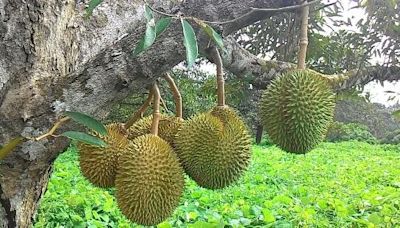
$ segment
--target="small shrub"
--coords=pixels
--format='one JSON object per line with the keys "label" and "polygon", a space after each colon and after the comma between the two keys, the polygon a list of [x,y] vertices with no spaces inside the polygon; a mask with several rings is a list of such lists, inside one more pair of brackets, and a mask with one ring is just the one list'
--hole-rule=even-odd
{"label": "small shrub", "polygon": [[389,144],[400,144],[400,129],[398,129],[394,131],[386,135],[386,136],[382,141],[382,143]]}
{"label": "small shrub", "polygon": [[327,137],[326,135],[326,140],[332,142],[346,141],[353,140],[368,142],[369,143],[374,144],[378,142],[376,138],[371,134],[368,127],[364,125],[357,123],[348,123],[348,124],[340,122],[333,122],[328,130]]}

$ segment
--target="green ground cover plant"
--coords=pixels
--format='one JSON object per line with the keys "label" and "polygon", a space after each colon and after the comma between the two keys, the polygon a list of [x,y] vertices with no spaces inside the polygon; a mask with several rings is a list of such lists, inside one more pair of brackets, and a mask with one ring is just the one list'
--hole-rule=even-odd
{"label": "green ground cover plant", "polygon": [[[306,155],[294,155],[286,153],[273,146],[253,146],[253,155],[251,167],[236,185],[222,190],[214,191],[203,189],[188,179],[184,196],[180,205],[171,218],[157,226],[161,228],[176,227],[191,227],[195,228],[208,227],[395,227],[400,226],[400,148],[395,146],[373,145],[364,142],[348,141],[339,143],[324,143]],[[116,206],[113,189],[105,190],[91,186],[80,174],[76,149],[72,147],[56,160],[53,174],[39,210],[34,227],[139,227],[125,219]]]}

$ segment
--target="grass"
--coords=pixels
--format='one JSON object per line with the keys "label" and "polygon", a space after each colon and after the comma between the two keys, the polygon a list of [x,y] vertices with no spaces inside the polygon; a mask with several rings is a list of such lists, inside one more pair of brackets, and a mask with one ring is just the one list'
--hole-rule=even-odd
{"label": "grass", "polygon": [[[339,143],[324,143],[306,155],[297,155],[288,154],[273,146],[254,146],[251,167],[236,185],[223,190],[213,191],[201,188],[188,179],[185,192],[180,205],[171,218],[157,226],[162,228],[176,227],[281,227],[400,227],[400,147],[374,145],[351,141]],[[76,149],[72,147],[58,158],[46,193],[42,201],[34,227],[138,227],[125,219],[118,209],[113,195],[114,189],[104,190],[91,186],[82,176],[79,171]]]}

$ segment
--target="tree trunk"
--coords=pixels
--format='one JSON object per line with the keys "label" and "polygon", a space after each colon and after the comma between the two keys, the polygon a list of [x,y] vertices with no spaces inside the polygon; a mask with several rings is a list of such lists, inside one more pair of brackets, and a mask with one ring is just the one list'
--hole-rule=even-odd
{"label": "tree trunk", "polygon": [[256,134],[256,144],[259,145],[261,143],[263,134],[263,127],[262,125],[258,125],[257,127]]}
{"label": "tree trunk", "polygon": [[[179,21],[175,21],[151,48],[137,58],[131,55],[133,49],[144,33],[145,26],[143,2],[134,0],[104,1],[89,19],[84,19],[84,7],[89,0],[0,0],[0,144],[4,144],[16,136],[35,137],[45,133],[62,114],[65,110],[80,111],[99,118],[104,118],[112,106],[133,92],[139,93],[145,90],[153,81],[185,58],[185,53]],[[57,156],[68,144],[67,140],[60,138],[49,138],[40,142],[26,141],[0,163],[0,227],[30,227],[39,201],[46,188],[51,171],[51,165]],[[270,17],[273,13],[262,13],[258,12],[247,16],[228,24],[218,27],[226,37],[225,41],[226,51],[222,58],[226,69],[242,77],[248,77],[251,82],[261,88],[277,75],[291,68],[292,64],[261,60],[240,47],[229,35],[256,21]],[[296,4],[296,0],[283,0],[279,1],[261,0],[197,0],[175,1],[154,0],[149,2],[158,10],[171,13],[180,11],[185,15],[191,15],[205,20],[218,21],[232,20],[249,11],[250,7],[266,8],[287,6]],[[209,40],[195,26],[201,50],[208,46]],[[70,129],[69,124],[63,130]]]}

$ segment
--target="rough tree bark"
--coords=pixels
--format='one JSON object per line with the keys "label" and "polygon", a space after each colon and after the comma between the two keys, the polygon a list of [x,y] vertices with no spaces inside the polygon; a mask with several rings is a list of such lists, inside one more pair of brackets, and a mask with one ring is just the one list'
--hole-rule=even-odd
{"label": "rough tree bark", "polygon": [[[47,131],[66,109],[87,113],[99,118],[105,117],[112,104],[121,100],[133,91],[143,91],[157,78],[184,59],[184,50],[179,23],[175,23],[151,48],[138,58],[134,58],[129,54],[144,32],[143,2],[139,0],[121,0],[117,1],[105,0],[88,21],[83,18],[85,1],[77,0],[0,0],[0,144],[4,144],[15,136],[35,137]],[[30,227],[39,201],[46,188],[51,169],[51,164],[57,156],[68,144],[67,140],[59,138],[55,139],[50,138],[39,142],[29,141],[22,144],[0,164],[0,227]],[[214,21],[224,21],[233,19],[249,11],[249,7],[268,8],[282,7],[296,4],[295,0],[274,1],[270,0],[197,0],[175,1],[154,0],[149,2],[157,9],[167,12],[181,12],[204,19]],[[248,77],[260,88],[266,85],[273,78],[291,67],[290,63],[272,62],[258,59],[239,46],[231,37],[225,41],[227,51],[223,57],[226,69],[242,77]],[[220,27],[225,37],[254,22],[270,16],[274,13],[256,13],[240,20]],[[199,47],[205,48],[208,42],[204,37],[200,37]]]}

